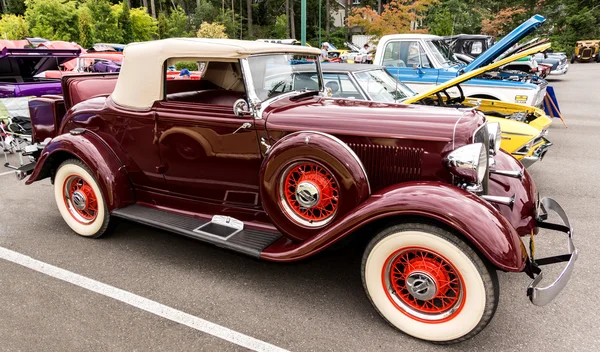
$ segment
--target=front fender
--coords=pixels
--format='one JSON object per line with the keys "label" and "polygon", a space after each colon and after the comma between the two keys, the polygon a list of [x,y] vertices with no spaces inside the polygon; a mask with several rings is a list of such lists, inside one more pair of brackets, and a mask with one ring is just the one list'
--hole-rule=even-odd
{"label": "front fender", "polygon": [[109,211],[134,203],[135,197],[133,189],[124,167],[109,148],[93,133],[86,131],[81,134],[63,134],[53,139],[43,150],[30,177],[26,182],[28,185],[45,178],[52,176],[56,168],[65,160],[72,158],[76,158],[80,160],[91,170],[99,185],[107,202],[107,206]]}
{"label": "front fender", "polygon": [[351,212],[315,236],[300,243],[281,240],[266,248],[260,256],[265,259],[276,261],[292,261],[302,259],[316,253],[361,227],[385,217],[414,216],[432,219],[454,230],[475,246],[493,265],[502,270],[519,272],[524,269],[526,258],[519,236],[506,218],[487,202],[473,194],[453,186],[436,182],[408,182],[386,188],[374,194]]}

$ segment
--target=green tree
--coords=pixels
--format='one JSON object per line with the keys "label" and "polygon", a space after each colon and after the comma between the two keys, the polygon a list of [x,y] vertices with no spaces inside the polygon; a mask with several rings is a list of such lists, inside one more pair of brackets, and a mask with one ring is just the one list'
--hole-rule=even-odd
{"label": "green tree", "polygon": [[239,38],[240,32],[240,16],[237,12],[233,17],[232,12],[229,8],[224,13],[217,16],[216,21],[217,22],[225,26],[225,32],[229,38]]}
{"label": "green tree", "polygon": [[133,41],[147,41],[155,39],[157,35],[157,21],[148,14],[146,9],[142,7],[143,8],[134,8],[130,10],[133,37]]}
{"label": "green tree", "polygon": [[168,17],[161,13],[158,20],[159,24],[159,38],[181,37],[194,36],[193,31],[191,35],[188,31],[189,23],[189,19],[184,10],[179,6],[172,10]]}
{"label": "green tree", "polygon": [[276,18],[276,20],[272,30],[272,37],[275,38],[287,38],[287,26],[288,22],[287,17],[284,13]]}
{"label": "green tree", "polygon": [[25,11],[26,7],[25,6],[25,2],[22,0],[7,0],[6,3],[7,7],[6,12],[13,14],[23,15]]}
{"label": "green tree", "polygon": [[25,19],[29,25],[29,31],[30,35],[46,38],[52,40],[75,41],[79,39],[77,14],[75,2],[70,0],[65,1],[57,0],[25,0],[25,4],[27,8],[25,12]]}
{"label": "green tree", "polygon": [[93,21],[92,16],[88,8],[84,7],[79,9],[78,23],[79,27],[79,42],[83,48],[88,48],[92,47],[95,42],[93,31]]}
{"label": "green tree", "polygon": [[0,20],[0,35],[2,39],[6,39],[13,40],[21,39],[28,35],[28,24],[21,15],[3,14]]}
{"label": "green tree", "polygon": [[220,13],[220,9],[216,7],[208,0],[198,0],[197,6],[194,13],[193,18],[193,23],[198,29],[203,22],[210,22],[214,20]]}
{"label": "green tree", "polygon": [[95,41],[114,43],[120,43],[123,38],[122,30],[119,28],[118,21],[118,17],[116,12],[122,10],[118,5],[114,10],[109,0],[87,0],[82,7],[87,7],[89,10],[93,20],[93,30]]}
{"label": "green tree", "polygon": [[121,31],[122,35],[123,43],[127,44],[133,41],[133,33],[131,19],[130,10],[127,1],[122,1],[121,10],[118,15],[118,25]]}

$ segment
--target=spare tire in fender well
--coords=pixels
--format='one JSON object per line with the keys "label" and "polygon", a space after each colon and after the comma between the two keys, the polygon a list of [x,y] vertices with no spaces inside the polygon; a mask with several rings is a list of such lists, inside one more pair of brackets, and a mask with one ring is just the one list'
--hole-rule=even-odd
{"label": "spare tire in fender well", "polygon": [[[324,226],[348,213],[371,195],[366,172],[361,162],[356,155],[344,142],[333,136],[325,133],[312,131],[300,131],[288,135],[282,138],[272,146],[262,164],[259,177],[260,183],[260,193],[264,209],[282,233],[295,240],[303,241],[321,232]],[[339,193],[332,216],[326,221],[312,223],[312,221],[302,222],[293,213],[282,194],[282,184],[286,176],[294,166],[304,164],[316,165],[322,174],[317,173],[318,178],[331,179]],[[314,183],[320,183],[318,179]]]}

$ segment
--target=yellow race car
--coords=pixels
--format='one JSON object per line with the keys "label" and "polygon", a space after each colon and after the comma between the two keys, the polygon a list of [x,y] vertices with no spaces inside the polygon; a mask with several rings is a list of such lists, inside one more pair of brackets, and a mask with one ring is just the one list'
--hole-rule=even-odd
{"label": "yellow race car", "polygon": [[527,167],[542,159],[552,144],[546,137],[548,128],[552,121],[541,109],[526,105],[478,98],[465,98],[460,84],[485,72],[490,71],[526,56],[547,50],[551,44],[546,43],[518,53],[476,70],[470,71],[420,94],[401,100],[405,104],[420,104],[467,109],[471,108],[484,113],[490,122],[498,122],[501,130],[501,148],[510,153]]}

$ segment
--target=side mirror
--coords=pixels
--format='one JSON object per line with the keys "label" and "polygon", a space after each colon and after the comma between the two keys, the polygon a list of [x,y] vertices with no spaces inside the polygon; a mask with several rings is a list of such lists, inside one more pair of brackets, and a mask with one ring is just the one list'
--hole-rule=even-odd
{"label": "side mirror", "polygon": [[237,100],[236,100],[233,106],[233,110],[235,115],[238,117],[243,117],[247,116],[251,114],[248,104],[244,99],[239,99]]}

